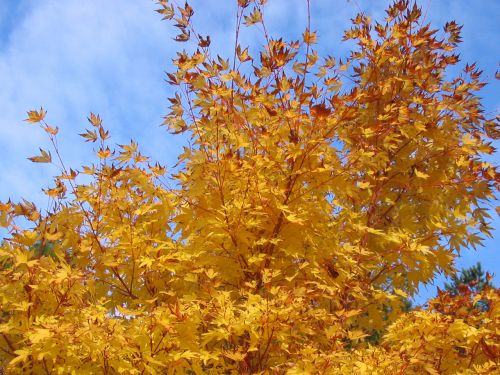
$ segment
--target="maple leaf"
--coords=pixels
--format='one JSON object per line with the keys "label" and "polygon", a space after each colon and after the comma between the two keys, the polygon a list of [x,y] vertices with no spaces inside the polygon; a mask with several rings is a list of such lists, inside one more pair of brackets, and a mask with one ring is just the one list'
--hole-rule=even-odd
{"label": "maple leaf", "polygon": [[97,135],[96,131],[86,129],[86,133],[84,133],[78,134],[87,140],[85,141],[87,142],[93,142],[97,141]]}
{"label": "maple leaf", "polygon": [[45,117],[47,112],[42,108],[39,109],[41,110],[32,110],[27,112],[28,116],[29,117],[23,121],[26,121],[32,123],[37,123],[43,121]]}
{"label": "maple leaf", "polygon": [[88,120],[92,126],[96,127],[100,127],[102,124],[102,120],[99,115],[95,115],[95,114],[91,112],[90,117],[89,115]]}
{"label": "maple leaf", "polygon": [[40,148],[40,151],[42,153],[38,156],[29,157],[28,160],[29,160],[36,163],[49,163],[52,161],[52,157],[51,156],[50,151],[46,151]]}

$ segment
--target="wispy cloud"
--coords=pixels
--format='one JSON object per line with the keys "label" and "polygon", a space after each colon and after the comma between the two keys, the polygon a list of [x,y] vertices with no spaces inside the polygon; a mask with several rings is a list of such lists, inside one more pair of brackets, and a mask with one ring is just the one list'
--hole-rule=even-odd
{"label": "wispy cloud", "polygon": [[[10,21],[11,29],[2,31],[6,40],[0,50],[0,101],[1,105],[0,128],[0,146],[2,150],[0,184],[5,187],[0,193],[2,199],[28,192],[22,179],[9,179],[14,174],[24,173],[28,176],[34,176],[37,183],[42,181],[38,166],[33,166],[23,157],[32,155],[38,145],[44,145],[45,137],[38,129],[22,123],[26,110],[43,106],[48,110],[48,118],[50,122],[61,127],[63,153],[70,164],[80,163],[89,154],[88,149],[78,138],[77,134],[86,126],[85,119],[89,111],[100,112],[118,143],[136,137],[156,156],[168,155],[173,145],[165,146],[167,136],[165,130],[158,127],[166,107],[166,87],[163,74],[171,52],[170,28],[153,12],[154,2],[129,0],[119,1],[70,1],[55,1],[33,2],[26,4],[25,14],[14,21]],[[30,192],[32,197],[42,198],[38,192]],[[2,19],[6,17],[2,7]]]}

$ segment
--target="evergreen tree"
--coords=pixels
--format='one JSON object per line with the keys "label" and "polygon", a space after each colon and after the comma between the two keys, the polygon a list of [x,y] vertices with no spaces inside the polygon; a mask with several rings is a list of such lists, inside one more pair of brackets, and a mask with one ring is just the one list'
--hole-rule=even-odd
{"label": "evergreen tree", "polygon": [[483,290],[487,287],[492,287],[491,278],[490,274],[487,272],[485,273],[479,261],[477,264],[467,268],[461,270],[460,275],[456,274],[451,277],[451,283],[445,283],[444,287],[446,291],[453,295],[457,295],[461,293],[461,288],[467,287],[471,292],[475,293],[479,292]]}

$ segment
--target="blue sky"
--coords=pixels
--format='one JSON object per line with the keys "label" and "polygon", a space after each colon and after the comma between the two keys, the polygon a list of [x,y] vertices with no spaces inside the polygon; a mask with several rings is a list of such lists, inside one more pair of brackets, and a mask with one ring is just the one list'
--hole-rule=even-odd
{"label": "blue sky", "polygon": [[[25,197],[44,207],[47,201],[40,189],[51,184],[51,177],[58,172],[49,166],[32,164],[25,158],[36,154],[38,147],[48,148],[47,139],[40,129],[23,122],[27,110],[43,106],[48,112],[48,123],[59,127],[62,154],[67,164],[77,167],[91,156],[93,150],[78,135],[86,126],[86,118],[90,111],[100,114],[115,143],[123,143],[135,138],[147,155],[172,166],[184,142],[183,138],[170,135],[159,126],[168,106],[166,99],[170,92],[163,76],[180,45],[172,41],[174,29],[153,11],[156,7],[152,0],[0,0],[0,201]],[[463,42],[459,50],[463,62],[477,62],[489,84],[482,92],[486,113],[500,113],[499,82],[494,80],[495,71],[499,69],[500,0],[419,0],[428,21],[440,29],[448,19],[463,24]],[[349,25],[349,21],[360,9],[376,19],[383,19],[388,0],[312,0],[312,29],[319,32],[320,52],[338,57],[347,56],[349,46],[341,42],[342,33]],[[199,32],[211,35],[213,51],[230,57],[234,31],[235,0],[192,0],[191,4],[196,12],[193,19]],[[265,17],[271,34],[298,39],[306,24],[306,0],[269,0]],[[481,261],[485,269],[497,274],[496,285],[500,277],[500,220],[493,214],[496,239],[485,241],[485,247],[476,251],[465,251],[458,264],[461,268]],[[418,302],[435,293],[435,287],[431,286],[421,291]],[[259,38],[246,33],[242,37],[243,43],[259,43]],[[493,159],[500,162],[498,154]]]}

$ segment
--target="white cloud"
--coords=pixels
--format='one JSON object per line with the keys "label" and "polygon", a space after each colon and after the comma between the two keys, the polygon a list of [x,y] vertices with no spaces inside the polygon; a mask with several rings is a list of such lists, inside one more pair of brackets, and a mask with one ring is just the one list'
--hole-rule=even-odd
{"label": "white cloud", "polygon": [[[114,142],[122,142],[136,137],[158,156],[162,154],[172,158],[164,144],[170,141],[165,130],[158,127],[162,115],[166,110],[166,86],[163,80],[163,72],[168,63],[169,49],[172,45],[169,25],[160,22],[152,2],[131,0],[95,1],[85,1],[69,0],[63,2],[54,0],[41,2],[30,2],[23,17],[16,22],[7,39],[0,49],[0,92],[1,113],[0,122],[0,146],[2,151],[0,183],[3,187],[0,192],[0,200],[11,196],[18,198],[21,191],[27,193],[24,178],[11,179],[23,173],[36,176],[37,183],[44,186],[51,178],[42,178],[36,171],[43,167],[31,165],[25,158],[36,152],[37,146],[47,144],[41,131],[32,125],[22,123],[26,110],[44,106],[48,111],[48,121],[60,127],[63,154],[70,164],[77,165],[89,156],[89,148],[75,135],[87,125],[85,119],[89,111],[99,112],[115,137]],[[33,191],[29,198],[42,199],[39,193]]]}

